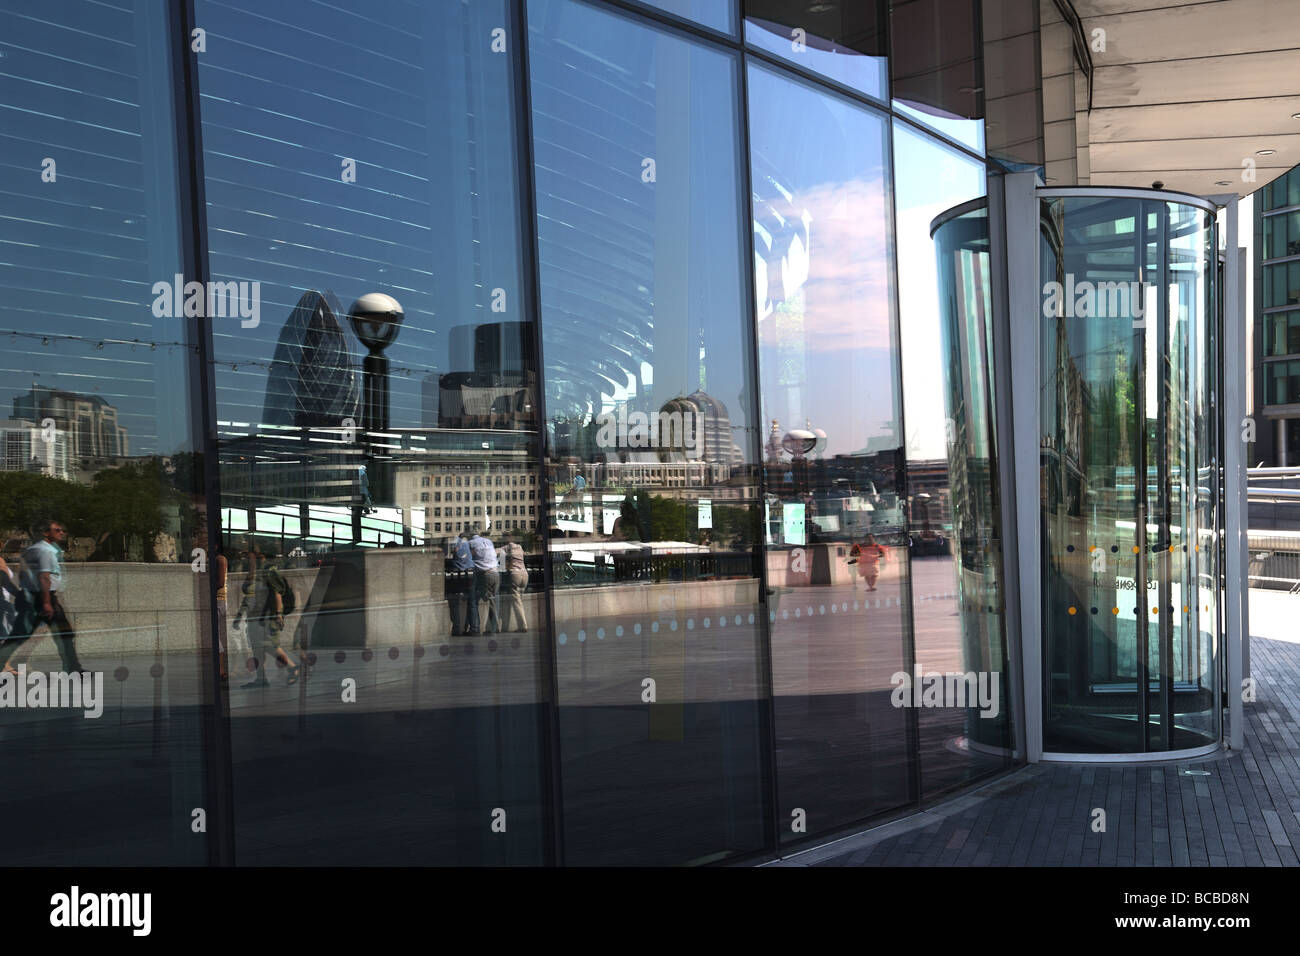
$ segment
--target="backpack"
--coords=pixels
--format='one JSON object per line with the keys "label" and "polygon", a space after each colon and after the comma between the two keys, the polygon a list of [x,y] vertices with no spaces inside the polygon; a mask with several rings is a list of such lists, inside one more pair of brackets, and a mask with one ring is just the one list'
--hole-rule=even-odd
{"label": "backpack", "polygon": [[294,591],[274,567],[268,567],[266,571],[266,583],[268,592],[265,613],[267,617],[275,617],[273,594],[280,593],[282,600],[282,615],[287,619],[294,611],[296,607]]}

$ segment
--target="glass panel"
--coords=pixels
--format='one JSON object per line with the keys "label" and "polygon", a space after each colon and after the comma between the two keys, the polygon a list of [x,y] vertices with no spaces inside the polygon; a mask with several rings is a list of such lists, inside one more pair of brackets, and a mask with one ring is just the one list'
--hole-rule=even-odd
{"label": "glass panel", "polygon": [[[922,793],[929,794],[953,787],[977,775],[1001,768],[1009,758],[1003,610],[997,468],[993,422],[987,212],[982,208],[957,216],[953,208],[985,194],[984,166],[898,122],[894,124],[900,325],[907,458],[912,606],[916,666],[924,673],[975,675],[970,697],[918,711]],[[942,387],[936,388],[936,369],[942,370]],[[981,686],[987,706],[979,706]]]}
{"label": "glass panel", "polygon": [[841,826],[911,799],[907,709],[892,705],[893,678],[906,671],[908,575],[901,494],[902,444],[891,268],[886,123],[880,115],[765,68],[751,67],[749,77],[757,314],[763,418],[770,426],[764,457],[767,500],[768,585],[772,588],[772,658],[781,822],[803,810],[808,833]]}
{"label": "glass panel", "polygon": [[972,0],[890,0],[890,78],[895,109],[980,152],[984,150],[984,76],[977,3]]}
{"label": "glass panel", "polygon": [[855,0],[851,3],[834,0],[812,3],[801,0],[744,0],[745,42],[874,97],[883,98],[887,95],[885,0]]}
{"label": "glass panel", "polygon": [[[213,318],[224,539],[227,543],[231,729],[240,863],[540,864],[547,841],[540,764],[546,626],[536,519],[539,468],[534,334],[523,277],[511,58],[492,52],[492,31],[509,21],[505,0],[457,4],[371,3],[363,17],[299,0],[279,4],[272,19],[261,3],[198,1],[197,18],[213,39],[200,59],[211,268],[216,281],[253,282],[255,321]],[[376,839],[376,820],[407,820],[418,806],[421,826]],[[505,810],[510,840],[491,829],[497,808]],[[325,850],[318,836],[326,825],[336,836]]]}
{"label": "glass panel", "polygon": [[120,864],[126,840],[132,865],[202,864],[207,858],[206,835],[191,832],[191,810],[206,805],[202,716],[209,694],[207,577],[191,569],[192,549],[204,546],[201,483],[191,416],[188,370],[196,324],[168,310],[173,277],[182,272],[170,38],[175,32],[161,4],[122,9],[94,3],[60,0],[37,7],[9,4],[0,14],[4,75],[0,85],[0,148],[8,163],[0,209],[0,332],[5,386],[0,420],[0,663],[12,670],[0,676],[5,776],[0,809],[6,821],[3,857],[6,865]]}
{"label": "glass panel", "polygon": [[573,863],[686,863],[757,850],[767,843],[767,779],[759,755],[763,746],[760,602],[757,569],[759,516],[755,463],[756,429],[745,274],[737,57],[634,19],[566,0],[534,0],[529,4],[531,77],[547,407],[547,444],[565,820],[566,861]]}
{"label": "glass panel", "polygon": [[735,34],[736,0],[634,0],[649,6],[653,6],[683,18],[695,21],[703,25],[731,35]]}
{"label": "glass panel", "polygon": [[1263,259],[1272,259],[1300,255],[1300,212],[1267,217],[1262,220],[1263,228]]}
{"label": "glass panel", "polygon": [[1263,317],[1264,351],[1265,356],[1280,356],[1300,353],[1300,310],[1294,311],[1268,314]]}
{"label": "glass panel", "polygon": [[1269,308],[1287,305],[1300,304],[1300,262],[1292,262],[1264,267],[1264,276],[1265,296],[1263,307]]}
{"label": "glass panel", "polygon": [[1044,275],[1056,276],[1044,286],[1044,349],[1042,458],[1046,526],[1044,579],[1045,701],[1044,748],[1050,752],[1122,753],[1189,748],[1214,740],[1215,630],[1202,616],[1215,614],[1213,601],[1200,598],[1199,520],[1207,520],[1197,474],[1211,460],[1214,437],[1199,437],[1186,407],[1204,399],[1217,357],[1207,323],[1213,296],[1206,273],[1213,249],[1209,215],[1196,208],[1124,198],[1079,197],[1046,201]]}
{"label": "glass panel", "polygon": [[1210,332],[1215,300],[1213,282],[1216,247],[1212,216],[1194,207],[1167,202],[1168,312],[1168,386],[1164,399],[1167,405],[1167,474],[1169,504],[1163,561],[1169,586],[1161,591],[1161,612],[1171,615],[1165,705],[1174,714],[1160,738],[1160,749],[1180,749],[1214,742],[1219,736],[1215,698],[1217,650],[1217,589],[1214,576],[1204,574],[1205,558],[1214,550],[1215,536],[1209,505],[1216,443],[1210,428],[1218,419],[1207,384],[1217,363],[1217,344]]}

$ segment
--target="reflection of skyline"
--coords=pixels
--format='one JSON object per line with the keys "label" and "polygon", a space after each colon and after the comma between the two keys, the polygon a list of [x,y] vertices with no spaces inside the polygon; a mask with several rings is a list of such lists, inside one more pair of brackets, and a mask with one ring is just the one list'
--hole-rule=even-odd
{"label": "reflection of skyline", "polygon": [[[855,453],[882,440],[897,442],[892,423],[897,421],[891,272],[887,238],[878,223],[889,220],[884,175],[886,126],[872,114],[838,101],[831,101],[764,69],[750,68],[754,198],[756,307],[764,422],[778,419],[786,427],[802,427],[806,420],[827,433],[827,455]],[[788,127],[790,116],[802,116],[818,135],[791,138]]]}

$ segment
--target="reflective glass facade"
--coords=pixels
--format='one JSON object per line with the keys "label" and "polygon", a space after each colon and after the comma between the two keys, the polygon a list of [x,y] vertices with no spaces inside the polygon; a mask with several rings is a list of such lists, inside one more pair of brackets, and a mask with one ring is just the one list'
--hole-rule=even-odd
{"label": "reflective glass facade", "polygon": [[[984,156],[979,4],[536,0],[321,5],[310,0],[111,4],[60,0],[39,12],[0,3],[0,157],[18,171],[0,191],[0,340],[6,341],[0,651],[16,675],[83,669],[103,679],[94,720],[64,706],[0,712],[0,767],[11,770],[0,804],[30,824],[9,837],[0,862],[321,865],[676,865],[759,859],[897,813],[1014,765],[1023,752],[1012,684],[995,346],[999,252],[990,197],[1003,168]],[[1138,269],[1155,254],[1188,295],[1212,295],[1198,260],[1209,226],[1173,203],[1130,214],[1164,238],[1127,246]],[[1184,479],[1207,468],[1204,418],[1169,410],[1154,429],[1114,423],[1105,446],[1165,455]],[[1190,311],[1162,332],[1171,392],[1208,404],[1214,385],[1196,371],[1213,338]],[[1192,612],[1177,618],[1156,695],[1197,680],[1215,637]],[[1187,482],[1158,498],[1184,544],[1215,519]],[[1131,461],[1105,464],[1112,525],[1133,535]],[[1053,481],[1051,548],[1082,514],[1068,474]],[[1215,732],[1199,685],[1177,697],[1177,723]],[[1176,604],[1205,570],[1185,556],[1162,586]],[[1120,653],[1103,677],[1123,690],[1134,661]],[[1044,357],[1069,365],[1068,335]],[[1052,600],[1078,585],[1062,570]],[[1116,370],[1091,369],[1103,390]]]}

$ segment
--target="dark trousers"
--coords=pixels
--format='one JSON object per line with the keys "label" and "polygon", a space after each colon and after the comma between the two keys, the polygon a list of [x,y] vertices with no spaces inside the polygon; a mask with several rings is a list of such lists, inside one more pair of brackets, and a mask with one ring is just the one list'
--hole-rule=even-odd
{"label": "dark trousers", "polygon": [[452,631],[454,635],[458,635],[477,631],[479,626],[477,603],[474,591],[474,572],[452,570],[447,572],[445,591],[451,617]]}
{"label": "dark trousers", "polygon": [[42,623],[47,624],[59,653],[65,672],[75,672],[83,669],[78,657],[75,645],[75,632],[59,600],[57,592],[51,592],[52,613],[47,619],[39,608],[40,596],[28,601],[20,608],[11,636],[0,644],[0,670],[21,645],[32,638],[37,627]]}

